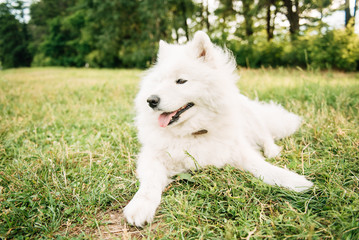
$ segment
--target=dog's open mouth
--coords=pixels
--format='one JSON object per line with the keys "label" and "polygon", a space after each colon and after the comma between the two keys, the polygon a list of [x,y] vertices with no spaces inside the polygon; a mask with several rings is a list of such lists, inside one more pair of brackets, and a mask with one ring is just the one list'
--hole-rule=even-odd
{"label": "dog's open mouth", "polygon": [[165,112],[160,115],[158,119],[159,125],[161,127],[165,127],[177,121],[180,117],[180,115],[195,105],[191,102],[189,103],[175,111],[171,112]]}

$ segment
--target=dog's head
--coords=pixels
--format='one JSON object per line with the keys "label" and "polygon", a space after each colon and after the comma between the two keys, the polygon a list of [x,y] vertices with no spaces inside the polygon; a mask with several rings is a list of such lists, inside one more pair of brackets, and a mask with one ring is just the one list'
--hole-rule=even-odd
{"label": "dog's head", "polygon": [[235,62],[231,54],[228,50],[220,48],[212,43],[206,33],[199,31],[194,36],[193,40],[183,45],[169,44],[161,40],[158,55],[157,62],[147,73],[143,80],[140,91],[136,99],[136,105],[138,112],[138,119],[142,115],[146,117],[146,121],[151,121],[159,127],[166,128],[173,128],[176,126],[182,126],[185,122],[189,129],[200,128],[205,118],[212,118],[226,105],[224,99],[235,88],[236,75],[233,73],[236,67]]}

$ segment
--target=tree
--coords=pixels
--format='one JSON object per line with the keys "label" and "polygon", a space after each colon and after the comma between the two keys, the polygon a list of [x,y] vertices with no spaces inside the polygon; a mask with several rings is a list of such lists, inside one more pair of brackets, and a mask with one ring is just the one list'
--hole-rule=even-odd
{"label": "tree", "polygon": [[234,0],[219,0],[219,4],[218,8],[214,11],[214,14],[218,17],[217,24],[217,25],[213,27],[218,30],[220,32],[221,40],[222,41],[226,41],[229,34],[229,23],[234,21],[236,18],[236,14],[238,13],[234,10],[233,1]]}
{"label": "tree", "polygon": [[[171,21],[175,16],[179,21],[176,22],[178,28],[185,27],[184,16],[188,14],[188,6],[182,7],[177,5],[172,8],[171,1],[160,0],[156,1],[148,0],[136,0],[132,1],[122,0],[106,0],[102,1],[82,0],[82,4],[87,9],[86,20],[87,22],[82,30],[82,39],[91,45],[91,52],[86,56],[86,60],[91,66],[100,67],[145,67],[149,65],[155,56],[159,40],[162,39],[166,40],[171,39],[172,29],[173,24]],[[182,14],[174,16],[175,10]]]}
{"label": "tree", "polygon": [[[168,9],[166,14],[170,20],[173,20],[170,22],[167,21],[168,25],[172,29],[176,36],[175,39],[178,43],[181,36],[183,34],[186,39],[187,42],[190,38],[190,33],[191,35],[190,27],[188,24],[188,19],[193,19],[193,17],[196,12],[196,6],[193,2],[192,0],[171,0],[169,1],[168,2]],[[184,34],[182,33],[181,35],[181,30],[183,30]],[[168,41],[171,38],[167,38]]]}
{"label": "tree", "polygon": [[26,31],[26,26],[22,23],[12,14],[11,10],[11,5],[7,3],[2,3],[0,6],[0,59],[1,65],[5,68],[10,68],[24,66],[29,66],[32,59],[30,54],[28,50],[28,36]]}
{"label": "tree", "polygon": [[[307,26],[312,26],[319,23],[321,24],[323,16],[323,11],[328,8],[331,4],[331,0],[282,0],[283,6],[285,9],[284,13],[290,25],[289,30],[292,40],[296,39],[299,33],[300,27],[300,20],[307,20]],[[320,12],[320,18],[312,17],[311,14],[313,11]]]}
{"label": "tree", "polygon": [[[39,56],[44,54],[39,48],[45,39],[49,37],[51,29],[51,25],[54,18],[59,18],[60,22],[61,20],[72,13],[67,10],[71,7],[74,7],[79,0],[41,0],[39,1],[33,1],[30,7],[30,20],[28,25],[30,33],[33,39],[31,43],[30,48],[33,53],[33,55],[37,54],[36,60],[42,62],[42,60],[39,60]],[[43,63],[36,63],[41,65]],[[75,10],[80,10],[79,8]]]}
{"label": "tree", "polygon": [[[270,41],[274,36],[275,25],[275,21],[279,8],[278,4],[278,0],[267,0],[266,3],[266,26],[267,40]],[[274,11],[272,11],[272,6],[274,9]]]}
{"label": "tree", "polygon": [[283,0],[284,5],[286,9],[286,13],[285,14],[290,24],[289,30],[292,37],[298,34],[299,30],[300,9],[299,8],[299,0]]}
{"label": "tree", "polygon": [[201,5],[201,22],[202,28],[206,27],[208,33],[211,29],[209,21],[209,15],[210,15],[209,11],[208,0],[202,0]]}
{"label": "tree", "polygon": [[351,20],[353,22],[351,23],[354,27],[355,23],[355,20],[356,14],[358,7],[359,3],[358,0],[355,0],[353,11],[353,16],[351,13],[350,6],[350,2],[349,0],[345,0],[345,26],[347,27]]}
{"label": "tree", "polygon": [[188,9],[187,11],[188,6],[187,1],[183,0],[180,0],[179,7],[179,8],[181,14],[183,26],[185,33],[186,39],[188,42],[189,38],[189,32],[187,20],[187,15]]}
{"label": "tree", "polygon": [[[44,65],[84,66],[87,62],[91,67],[147,67],[155,60],[159,40],[183,42],[189,40],[193,32],[197,30],[206,30],[217,44],[227,43],[233,50],[239,52],[243,59],[243,64],[249,66],[271,65],[276,66],[283,64],[283,55],[285,51],[299,51],[293,55],[302,56],[307,45],[297,46],[299,42],[307,41],[304,35],[310,31],[316,34],[323,34],[327,32],[326,25],[320,20],[334,12],[330,0],[216,0],[217,7],[212,15],[212,9],[208,7],[209,0],[93,0],[38,0],[33,2],[30,9],[31,19],[27,28],[21,27],[19,31],[25,33],[29,29],[32,35],[31,50],[36,53],[33,64]],[[287,33],[281,32],[276,33],[276,18],[282,13],[289,22],[289,32],[292,42],[279,42],[284,40]],[[17,19],[21,18],[21,0],[13,0],[13,6],[20,6],[17,11]],[[212,16],[216,20],[210,22]]]}
{"label": "tree", "polygon": [[[263,0],[254,0],[256,1],[250,0],[220,0],[219,8],[215,12],[220,19],[221,24],[222,28],[228,28],[231,24],[231,22],[238,26],[235,32],[235,35],[241,38],[249,39],[253,35],[256,30],[257,26],[254,26],[254,22],[257,20],[260,13],[265,5]],[[238,17],[243,17],[243,22],[238,22]]]}

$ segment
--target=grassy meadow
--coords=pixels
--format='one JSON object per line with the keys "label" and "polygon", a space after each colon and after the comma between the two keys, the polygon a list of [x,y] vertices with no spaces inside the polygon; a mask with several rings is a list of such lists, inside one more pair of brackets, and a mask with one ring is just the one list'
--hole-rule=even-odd
{"label": "grassy meadow", "polygon": [[107,70],[52,68],[32,68],[0,71],[0,239],[143,239],[359,239],[359,73],[304,71],[297,69],[277,69],[239,70],[241,78],[238,84],[242,93],[252,98],[277,101],[304,118],[304,123],[296,134],[279,142],[283,149],[281,156],[267,161],[306,175],[315,185],[313,189],[304,193],[295,193],[285,189],[264,184],[250,174],[228,166],[223,169],[211,167],[177,178],[165,191],[154,222],[142,229],[127,225],[121,214],[123,208],[136,192],[138,185],[135,175],[135,162],[139,147],[132,120],[134,116],[133,103],[142,70]]}

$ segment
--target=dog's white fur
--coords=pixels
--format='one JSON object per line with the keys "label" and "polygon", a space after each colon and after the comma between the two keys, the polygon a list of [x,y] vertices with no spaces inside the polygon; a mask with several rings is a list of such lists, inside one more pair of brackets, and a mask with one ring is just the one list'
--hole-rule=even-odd
{"label": "dog's white fur", "polygon": [[[142,82],[140,90],[136,98],[138,137],[142,145],[137,164],[137,173],[140,183],[139,190],[124,210],[124,215],[130,224],[141,226],[152,221],[156,210],[160,203],[162,192],[170,182],[173,175],[196,168],[196,164],[202,167],[213,165],[217,167],[222,167],[227,164],[248,171],[268,184],[281,186],[299,192],[311,187],[312,183],[303,176],[285,169],[272,165],[266,161],[259,150],[263,149],[264,155],[269,158],[277,156],[280,152],[281,148],[274,143],[274,139],[279,139],[290,135],[296,131],[300,125],[301,121],[300,117],[287,111],[279,104],[253,101],[240,94],[235,84],[237,79],[236,66],[234,59],[230,52],[213,44],[204,32],[198,31],[192,41],[184,45],[174,45],[161,41],[158,56],[157,62],[148,72]],[[165,127],[160,127],[158,121],[159,115],[165,112],[172,112],[184,106],[189,102],[194,102],[194,106],[183,113],[177,121]],[[160,99],[159,106],[153,109],[146,102],[151,95],[157,95]],[[182,84],[176,84],[177,79],[189,80]],[[208,133],[193,135],[200,130],[207,130]]]}

